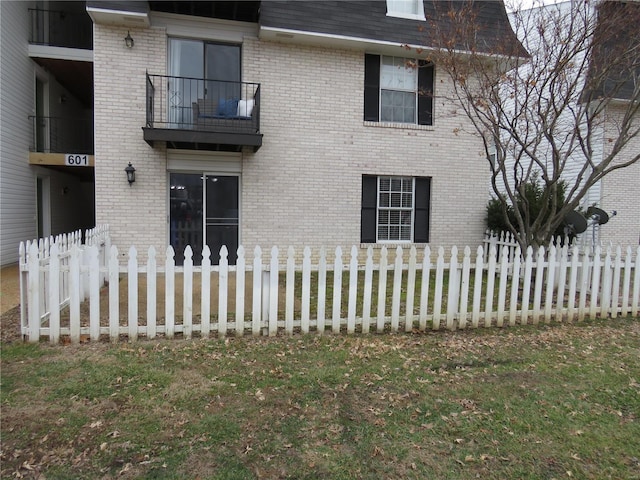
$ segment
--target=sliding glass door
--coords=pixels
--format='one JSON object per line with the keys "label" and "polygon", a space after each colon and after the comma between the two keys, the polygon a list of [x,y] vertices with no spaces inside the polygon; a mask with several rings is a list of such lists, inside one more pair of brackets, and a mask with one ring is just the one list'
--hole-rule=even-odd
{"label": "sliding glass door", "polygon": [[182,265],[184,258],[183,253],[186,245],[191,245],[194,255],[194,264],[200,264],[202,259],[201,253],[204,245],[209,245],[212,264],[218,264],[220,248],[225,244],[229,252],[228,257],[230,265],[236,263],[239,240],[239,176],[170,173],[170,243],[175,251],[176,264]]}
{"label": "sliding glass door", "polygon": [[170,79],[168,84],[167,101],[171,128],[191,128],[193,121],[193,103],[206,99],[218,103],[220,99],[239,98],[240,90],[240,45],[211,43],[197,40],[169,38],[169,71]]}

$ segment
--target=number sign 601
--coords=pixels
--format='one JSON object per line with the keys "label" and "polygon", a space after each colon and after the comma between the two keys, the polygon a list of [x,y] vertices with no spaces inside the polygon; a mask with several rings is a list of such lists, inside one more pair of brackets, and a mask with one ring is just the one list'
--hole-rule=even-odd
{"label": "number sign 601", "polygon": [[65,165],[70,166],[88,166],[89,162],[88,155],[84,154],[65,154]]}

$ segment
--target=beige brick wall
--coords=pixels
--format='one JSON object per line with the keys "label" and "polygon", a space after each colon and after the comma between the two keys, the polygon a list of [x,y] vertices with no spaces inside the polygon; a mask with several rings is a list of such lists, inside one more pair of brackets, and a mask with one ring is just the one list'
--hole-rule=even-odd
{"label": "beige brick wall", "polygon": [[[262,148],[255,153],[247,150],[242,154],[241,243],[251,250],[258,244],[263,247],[312,246],[360,245],[361,174],[432,176],[431,223],[431,246],[478,245],[483,237],[485,204],[488,198],[488,169],[481,155],[481,144],[473,135],[463,116],[454,114],[452,105],[443,100],[436,101],[434,127],[389,128],[363,123],[364,52],[279,44],[246,37],[243,46],[243,81],[261,82],[261,131],[264,135]],[[168,241],[166,203],[167,191],[166,150],[161,147],[151,148],[144,142],[141,128],[145,118],[144,72],[164,73],[166,68],[166,33],[161,29],[130,30],[136,43],[132,51],[124,48],[125,29],[96,25],[95,51],[96,105],[96,193],[97,223],[110,223],[116,245],[147,248],[151,244],[164,249]],[[130,188],[125,180],[124,168],[130,160],[137,169],[137,182]],[[449,82],[436,72],[436,94],[443,99]]]}
{"label": "beige brick wall", "polygon": [[[605,225],[600,228],[600,241],[607,243],[611,242],[615,245],[628,246],[635,246],[640,245],[640,161],[630,166],[613,172],[603,179],[601,185],[601,200],[600,207],[610,214],[614,209],[618,213]],[[605,155],[610,153],[613,142],[619,135],[616,129],[615,119],[607,123],[607,127],[605,132],[604,145]],[[636,136],[627,146],[616,161],[627,161],[630,155],[637,155],[640,150],[640,137]],[[613,111],[614,116],[621,113]],[[640,118],[635,121],[640,122]]]}
{"label": "beige brick wall", "polygon": [[[135,47],[127,50],[123,40],[127,33],[127,28],[95,25],[94,34],[95,173],[96,217],[97,224],[107,223],[111,226],[112,242],[120,248],[121,256],[132,244],[146,252],[150,244],[163,251],[167,244],[166,222],[167,212],[166,202],[167,190],[166,153],[164,148],[151,148],[143,139],[142,127],[145,123],[146,110],[145,101],[146,70],[156,74],[164,74],[166,66],[166,35],[163,29],[128,29],[135,41]],[[125,168],[130,161],[136,169],[136,182],[130,187],[126,180]]]}
{"label": "beige brick wall", "polygon": [[[253,39],[244,43],[245,71],[247,78],[257,78],[261,83],[262,97],[261,129],[264,135],[263,147],[255,154],[244,157],[242,209],[243,215],[242,241],[248,248],[256,245],[359,245],[360,230],[361,174],[384,174],[432,177],[431,246],[478,245],[484,230],[484,210],[487,197],[488,170],[481,156],[481,144],[471,135],[453,131],[471,130],[460,115],[452,115],[452,105],[442,100],[436,103],[434,127],[386,128],[363,123],[364,51],[343,51],[261,42]],[[437,94],[443,97],[448,79],[437,77]]]}

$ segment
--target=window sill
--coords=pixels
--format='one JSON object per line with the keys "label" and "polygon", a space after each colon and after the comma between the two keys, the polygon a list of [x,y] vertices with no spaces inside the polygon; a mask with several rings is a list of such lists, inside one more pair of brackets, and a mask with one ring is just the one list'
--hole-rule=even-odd
{"label": "window sill", "polygon": [[397,18],[407,19],[412,20],[418,20],[425,21],[426,19],[424,13],[420,14],[416,14],[397,12],[387,12],[386,16]]}
{"label": "window sill", "polygon": [[409,130],[434,131],[434,125],[424,125],[404,123],[386,122],[364,121],[363,125],[367,127],[387,128]]}
{"label": "window sill", "polygon": [[409,250],[412,246],[418,249],[423,249],[430,245],[427,243],[414,243],[408,242],[410,243],[360,243],[360,248],[367,249],[365,248],[371,247],[374,249],[381,249],[385,247],[389,250],[394,250],[400,247],[404,250]]}

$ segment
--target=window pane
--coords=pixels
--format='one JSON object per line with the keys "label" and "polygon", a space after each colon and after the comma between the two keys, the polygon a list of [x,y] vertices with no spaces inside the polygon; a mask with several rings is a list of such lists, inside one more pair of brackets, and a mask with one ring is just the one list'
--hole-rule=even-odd
{"label": "window pane", "polygon": [[412,206],[412,195],[409,193],[403,193],[402,196],[402,207],[405,208],[411,208]]}
{"label": "window pane", "polygon": [[384,226],[382,225],[378,227],[378,238],[381,240],[389,240],[389,230],[388,226]]}
{"label": "window pane", "polygon": [[391,196],[391,207],[401,207],[401,194],[399,193],[392,193]]}
{"label": "window pane", "polygon": [[418,5],[417,0],[387,0],[387,10],[389,14],[407,14],[418,15]]}
{"label": "window pane", "polygon": [[390,194],[388,193],[381,193],[380,196],[380,207],[390,207]]}
{"label": "window pane", "polygon": [[408,123],[415,123],[416,99],[415,93],[409,92],[381,90],[381,121]]}

